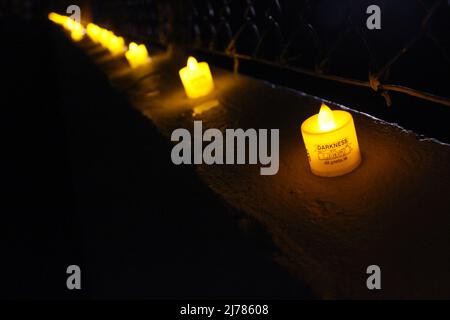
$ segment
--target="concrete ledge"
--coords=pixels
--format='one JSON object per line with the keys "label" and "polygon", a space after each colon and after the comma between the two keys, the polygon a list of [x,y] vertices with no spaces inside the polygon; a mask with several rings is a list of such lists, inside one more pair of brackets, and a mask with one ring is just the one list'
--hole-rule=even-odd
{"label": "concrete ledge", "polygon": [[[106,59],[91,49],[86,51],[107,74],[112,84],[128,95],[132,104],[153,122],[168,139],[175,128],[192,128],[194,120],[202,120],[204,128],[280,128],[280,170],[276,176],[260,176],[259,165],[198,165],[196,170],[200,179],[234,209],[245,213],[263,225],[279,250],[275,258],[296,276],[310,285],[320,298],[450,298],[450,293],[450,160],[450,146],[430,139],[421,139],[412,132],[352,110],[363,158],[361,166],[350,174],[336,178],[319,178],[310,173],[300,132],[301,122],[318,111],[321,102],[317,98],[255,79],[213,68],[217,90],[212,97],[193,102],[186,98],[177,73],[185,58],[163,53],[154,55],[152,64],[144,70],[130,71],[124,58]],[[382,272],[382,291],[369,291],[366,287],[366,267],[372,264],[380,265]],[[204,106],[204,111],[193,115],[193,109]],[[217,106],[210,108],[205,106],[217,99]],[[342,107],[329,103],[335,108]]]}

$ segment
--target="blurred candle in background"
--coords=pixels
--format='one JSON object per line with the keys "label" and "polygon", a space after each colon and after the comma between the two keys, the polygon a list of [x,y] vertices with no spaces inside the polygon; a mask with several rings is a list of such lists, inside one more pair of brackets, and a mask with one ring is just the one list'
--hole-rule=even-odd
{"label": "blurred candle in background", "polygon": [[120,37],[113,35],[110,39],[108,44],[108,48],[110,52],[114,55],[122,54],[125,50],[125,42],[123,38],[124,37]]}
{"label": "blurred candle in background", "polygon": [[178,71],[187,96],[190,98],[198,98],[207,95],[212,92],[214,88],[214,84],[211,72],[209,66],[206,62],[202,62],[198,63],[194,57],[189,57],[187,61],[187,66]]}
{"label": "blurred candle in background", "polygon": [[143,44],[139,44],[139,45],[134,42],[131,42],[127,51],[125,55],[129,63],[132,68],[136,68],[143,65],[147,64],[150,60],[146,46]]}
{"label": "blurred candle in background", "polygon": [[108,48],[109,43],[113,35],[114,34],[110,31],[102,28],[100,32],[99,39],[100,44],[104,47],[107,48]]}
{"label": "blurred candle in background", "polygon": [[67,19],[69,19],[68,17],[60,15],[54,12],[50,12],[48,16],[49,20],[50,20],[56,24],[63,25],[65,25]]}
{"label": "blurred candle in background", "polygon": [[99,41],[101,30],[101,28],[96,25],[92,23],[89,23],[86,28],[86,32],[91,39],[93,41],[97,43]]}
{"label": "blurred candle in background", "polygon": [[309,162],[312,173],[319,176],[328,177],[340,176],[350,172],[360,165],[361,157],[357,137],[352,115],[348,112],[341,110],[332,110],[324,104],[322,104],[319,113],[310,117],[302,123],[301,129],[302,135],[307,152]]}
{"label": "blurred candle in background", "polygon": [[75,21],[74,22],[70,30],[71,32],[71,36],[72,40],[77,41],[79,41],[83,39],[84,35],[84,30],[83,26],[79,23]]}

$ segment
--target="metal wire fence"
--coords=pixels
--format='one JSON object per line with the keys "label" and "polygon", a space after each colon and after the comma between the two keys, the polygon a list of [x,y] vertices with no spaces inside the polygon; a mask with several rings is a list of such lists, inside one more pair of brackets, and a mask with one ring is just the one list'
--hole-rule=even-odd
{"label": "metal wire fence", "polygon": [[[166,45],[171,42],[177,42],[189,47],[205,50],[211,53],[232,57],[238,66],[239,60],[250,60],[290,69],[296,72],[373,90],[383,96],[387,105],[391,105],[390,92],[398,92],[444,105],[450,106],[449,92],[450,74],[450,4],[445,0],[380,1],[332,0],[173,0],[166,1],[149,0],[110,0],[94,2],[97,14],[112,23],[117,23],[129,35],[139,39],[150,39]],[[373,3],[381,7],[381,30],[369,30],[366,25],[368,16],[366,8]]]}

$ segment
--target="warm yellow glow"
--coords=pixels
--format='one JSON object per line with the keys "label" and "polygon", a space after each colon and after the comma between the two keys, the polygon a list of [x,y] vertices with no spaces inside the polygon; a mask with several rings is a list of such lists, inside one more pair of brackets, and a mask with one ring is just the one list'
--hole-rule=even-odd
{"label": "warm yellow glow", "polygon": [[102,46],[106,48],[108,48],[110,40],[111,40],[114,35],[113,32],[110,31],[106,29],[101,29],[99,37],[99,41]]}
{"label": "warm yellow glow", "polygon": [[336,126],[334,121],[333,112],[328,106],[322,103],[318,116],[318,118],[319,128],[323,131],[328,131],[334,129]]}
{"label": "warm yellow glow", "polygon": [[56,23],[56,22],[58,19],[59,14],[55,13],[56,12],[52,12],[48,14],[48,19],[51,20],[51,21]]}
{"label": "warm yellow glow", "polygon": [[101,28],[99,33],[98,38],[99,43],[103,45],[105,42],[108,35],[108,30]]}
{"label": "warm yellow glow", "polygon": [[82,25],[78,23],[76,23],[72,26],[71,33],[71,38],[75,41],[81,41],[84,36],[84,29]]}
{"label": "warm yellow glow", "polygon": [[212,92],[214,88],[214,84],[211,72],[209,66],[206,62],[199,62],[193,57],[189,57],[187,61],[187,66],[178,71],[187,96],[190,98],[198,98],[207,95]]}
{"label": "warm yellow glow", "polygon": [[86,32],[91,39],[93,41],[97,43],[98,42],[100,37],[101,29],[100,27],[92,23],[89,23],[86,28]]}
{"label": "warm yellow glow", "polygon": [[123,38],[124,37],[120,37],[113,35],[115,36],[112,36],[108,44],[108,48],[110,52],[114,55],[120,54],[124,52],[125,48],[125,42]]}
{"label": "warm yellow glow", "polygon": [[147,64],[150,60],[146,46],[143,44],[139,44],[139,45],[133,42],[131,42],[127,51],[125,55],[129,63],[132,68],[136,68],[143,65]]}
{"label": "warm yellow glow", "polygon": [[64,25],[65,24],[68,17],[60,15],[54,12],[50,12],[48,16],[49,20],[50,20],[55,23],[60,25]]}
{"label": "warm yellow glow", "polygon": [[78,22],[66,16],[60,15],[54,12],[52,12],[48,14],[48,16],[49,20],[64,27],[66,30],[70,32],[71,36],[71,37],[74,41],[78,41],[82,39],[84,36],[85,31],[82,25]]}
{"label": "warm yellow glow", "polygon": [[187,61],[187,66],[190,71],[194,71],[197,70],[198,66],[198,62],[197,61],[194,57],[190,56]]}
{"label": "warm yellow glow", "polygon": [[65,29],[70,31],[74,28],[76,23],[73,19],[69,18],[68,17],[65,21],[64,26]]}
{"label": "warm yellow glow", "polygon": [[131,53],[132,53],[135,52],[136,52],[136,51],[138,47],[138,46],[135,42],[131,42],[130,44],[129,42],[129,49],[126,51],[130,52],[129,56],[130,55],[131,57]]}
{"label": "warm yellow glow", "polygon": [[114,55],[123,53],[125,50],[125,42],[123,37],[119,37],[115,35],[112,31],[100,27],[92,23],[89,23],[86,28],[86,32],[88,35],[94,42],[99,43],[106,48]]}
{"label": "warm yellow glow", "polygon": [[219,101],[216,99],[212,99],[214,100],[209,100],[201,103],[193,108],[192,116],[196,116],[200,115],[205,112],[209,111],[209,110],[219,106]]}
{"label": "warm yellow glow", "polygon": [[62,16],[55,13],[50,13],[49,15],[49,19],[54,22],[63,26],[66,30],[70,32],[71,36],[71,37],[74,41],[78,41],[82,39],[84,36],[84,28],[81,24],[74,20],[66,16]]}
{"label": "warm yellow glow", "polygon": [[318,176],[330,177],[343,175],[355,169],[361,163],[361,157],[355,128],[352,115],[348,112],[341,110],[332,110],[324,104],[322,104],[319,114],[313,115],[302,123],[301,130],[306,149],[311,171]]}

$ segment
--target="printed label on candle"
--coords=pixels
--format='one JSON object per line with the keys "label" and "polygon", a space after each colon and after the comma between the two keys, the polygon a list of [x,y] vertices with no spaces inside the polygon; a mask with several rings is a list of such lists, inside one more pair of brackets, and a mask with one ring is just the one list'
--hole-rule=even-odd
{"label": "printed label on candle", "polygon": [[[347,158],[346,156],[350,154],[352,150],[351,143],[348,142],[348,137],[338,141],[334,143],[322,145],[317,145],[316,148],[318,155],[318,160],[325,160],[324,164],[333,164],[337,162],[341,162],[346,160]],[[335,160],[337,161],[330,161]]]}

